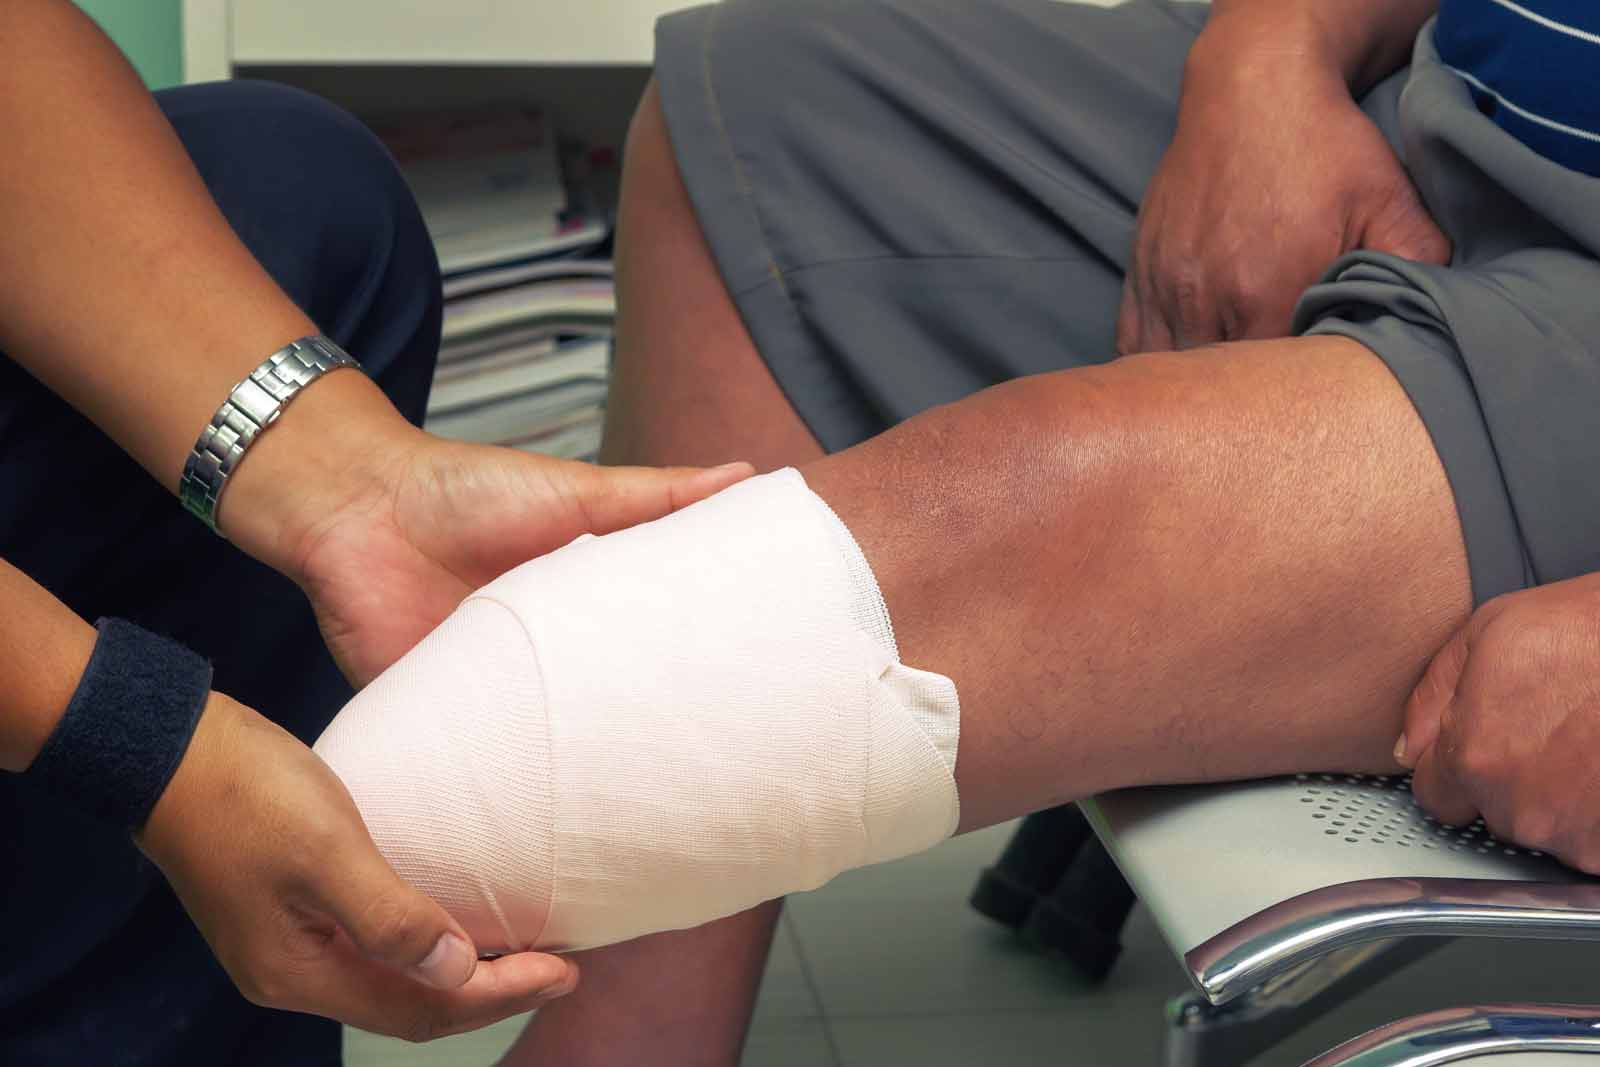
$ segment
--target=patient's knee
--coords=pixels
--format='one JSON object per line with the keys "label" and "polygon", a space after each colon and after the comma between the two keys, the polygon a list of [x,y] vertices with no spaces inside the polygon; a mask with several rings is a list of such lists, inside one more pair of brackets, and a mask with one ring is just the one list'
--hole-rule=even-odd
{"label": "patient's knee", "polygon": [[481,949],[580,948],[701,924],[799,889],[813,888],[844,869],[910,854],[950,835],[960,814],[954,776],[961,707],[950,679],[903,664],[872,568],[848,531],[795,470],[751,480],[655,523],[575,544],[514,570],[468,598],[449,620],[359,694],[318,743],[317,750],[346,782],[381,849],[403,876],[456,913]]}

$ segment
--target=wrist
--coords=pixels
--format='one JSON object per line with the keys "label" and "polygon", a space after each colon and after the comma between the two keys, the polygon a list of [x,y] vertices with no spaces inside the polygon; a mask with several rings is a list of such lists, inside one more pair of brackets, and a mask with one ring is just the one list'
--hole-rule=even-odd
{"label": "wrist", "polygon": [[1199,145],[1226,145],[1248,134],[1266,132],[1299,136],[1323,123],[1328,110],[1356,106],[1342,68],[1333,50],[1315,30],[1303,27],[1301,18],[1287,18],[1284,25],[1262,26],[1259,20],[1237,15],[1227,18],[1214,17],[1191,50],[1186,63],[1179,106],[1178,137],[1192,139],[1197,136]]}
{"label": "wrist", "polygon": [[19,632],[6,634],[7,640],[0,650],[0,722],[0,771],[18,773],[27,771],[64,715],[92,655],[97,637],[95,629],[18,571],[0,561],[0,601],[7,605],[8,622],[20,623]]}
{"label": "wrist", "polygon": [[375,382],[358,372],[338,369],[312,383],[288,405],[272,427],[260,435],[241,460],[217,505],[218,530],[245,552],[298,582],[301,560],[317,529],[349,509],[387,499],[397,471],[427,436],[404,419]]}
{"label": "wrist", "polygon": [[213,690],[208,696],[185,754],[153,807],[145,824],[133,837],[136,843],[159,867],[173,854],[172,847],[183,838],[182,826],[185,814],[203,805],[196,797],[208,766],[214,766],[219,752],[226,750],[225,738],[230,731],[237,706],[233,700]]}
{"label": "wrist", "polygon": [[126,831],[142,828],[185,755],[210,693],[212,667],[204,658],[180,644],[119,618],[102,618],[92,651],[65,709],[25,769],[27,779],[86,816]]}
{"label": "wrist", "polygon": [[1214,0],[1210,17],[1191,55],[1203,64],[1225,68],[1231,65],[1267,64],[1286,75],[1305,70],[1318,77],[1336,76],[1352,96],[1359,96],[1405,64],[1420,29],[1437,10],[1440,0],[1353,0],[1340,4],[1317,0]]}
{"label": "wrist", "polygon": [[1348,92],[1362,65],[1361,51],[1350,34],[1338,32],[1322,10],[1301,4],[1288,4],[1286,10],[1275,8],[1268,19],[1252,8],[1215,7],[1187,57],[1183,90],[1187,98],[1192,87],[1247,86],[1258,92],[1263,84],[1290,78],[1325,83],[1336,80]]}
{"label": "wrist", "polygon": [[259,734],[262,730],[281,735],[284,731],[249,707],[216,690],[210,691],[184,755],[144,823],[134,836],[135,845],[170,876],[172,866],[179,861],[186,843],[196,839],[194,825],[216,826],[217,812],[238,807],[248,771],[271,755],[270,739]]}

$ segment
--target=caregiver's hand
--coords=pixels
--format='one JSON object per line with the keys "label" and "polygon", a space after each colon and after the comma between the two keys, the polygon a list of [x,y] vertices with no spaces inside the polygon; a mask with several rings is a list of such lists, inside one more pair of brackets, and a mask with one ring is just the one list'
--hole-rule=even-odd
{"label": "caregiver's hand", "polygon": [[1404,168],[1380,132],[1355,103],[1336,57],[1292,36],[1293,20],[1261,22],[1213,17],[1188,57],[1175,137],[1152,180],[1141,208],[1116,334],[1120,354],[1189,348],[1216,341],[1284,337],[1297,299],[1341,253],[1358,248],[1380,249],[1412,260],[1445,263],[1452,247],[1423,206]]}
{"label": "caregiver's hand", "polygon": [[371,382],[350,371],[329,375],[284,414],[282,427],[263,435],[224,494],[219,517],[223,530],[240,546],[294,579],[310,597],[329,648],[354,684],[363,685],[396,660],[445,618],[467,594],[522,562],[560,547],[583,533],[604,533],[655,519],[728,486],[753,472],[745,463],[712,469],[605,468],[494,447],[451,442],[423,432],[405,423]]}
{"label": "caregiver's hand", "polygon": [[281,728],[223,695],[212,694],[181,765],[136,840],[161,869],[241,993],[258,1005],[322,1014],[370,1030],[420,1041],[476,1028],[534,1008],[574,988],[577,968],[555,956],[520,954],[478,963],[469,940],[444,909],[402,881],[381,858],[344,786],[312,752]]}
{"label": "caregiver's hand", "polygon": [[1413,790],[1421,805],[1447,823],[1462,826],[1480,815],[1498,837],[1553,854],[1584,871],[1600,874],[1600,778],[1595,769],[1595,753],[1600,750],[1600,573],[1503,596],[1485,604],[1437,655],[1409,702],[1397,759],[1414,770]]}

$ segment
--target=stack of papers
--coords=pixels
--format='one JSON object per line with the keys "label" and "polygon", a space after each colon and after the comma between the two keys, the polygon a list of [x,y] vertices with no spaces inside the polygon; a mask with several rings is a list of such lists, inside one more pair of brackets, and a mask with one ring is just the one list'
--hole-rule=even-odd
{"label": "stack of papers", "polygon": [[455,439],[504,445],[572,459],[595,460],[600,446],[608,384],[615,300],[609,260],[554,260],[530,276],[499,288],[471,288],[447,299],[441,351],[425,425],[432,432]]}
{"label": "stack of papers", "polygon": [[433,433],[461,440],[498,444],[569,458],[595,459],[603,426],[615,301],[611,261],[598,255],[611,238],[608,219],[572,212],[553,138],[537,108],[503,107],[401,118],[380,130],[402,167],[416,195],[440,259],[446,301],[441,352],[425,425]]}
{"label": "stack of papers", "polygon": [[429,402],[426,424],[430,431],[454,439],[498,444],[570,458],[593,459],[599,448],[607,387],[610,341],[606,336],[559,342],[549,339],[511,348],[480,359],[441,364]]}
{"label": "stack of papers", "polygon": [[574,278],[550,277],[497,289],[446,299],[442,339],[447,346],[482,340],[511,329],[545,327],[547,332],[580,334],[608,330],[615,316],[615,296],[611,276]]}

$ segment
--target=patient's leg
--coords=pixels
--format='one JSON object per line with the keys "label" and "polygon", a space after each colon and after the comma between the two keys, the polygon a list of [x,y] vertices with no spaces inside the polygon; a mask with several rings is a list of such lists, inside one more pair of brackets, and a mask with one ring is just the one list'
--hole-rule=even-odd
{"label": "patient's leg", "polygon": [[[657,523],[572,546],[500,578],[360,695],[319,742],[401,872],[458,909],[480,943],[572,947],[697,923],[934,842],[960,824],[968,829],[1108,788],[1313,769],[1387,768],[1404,695],[1468,605],[1467,572],[1448,487],[1411,405],[1382,364],[1353,341],[1318,337],[1150,357],[1015,381],[913,419],[873,441],[805,468],[812,487],[854,532],[854,543],[795,473],[756,480]],[[856,542],[875,571],[899,640],[887,636]],[[950,775],[957,709],[949,678],[959,692],[960,754]]]}
{"label": "patient's leg", "polygon": [[615,364],[601,461],[609,464],[706,465],[744,459],[765,471],[818,458],[823,450],[785,399],[756,349],[715,266],[668,141],[657,84],[649,82],[629,132],[617,248],[619,316]]}
{"label": "patient's leg", "polygon": [[[743,458],[765,471],[818,458],[822,451],[784,399],[744,328],[712,261],[668,142],[657,85],[651,80],[631,127],[626,151],[617,258],[620,314],[602,461],[611,464],[708,464]],[[541,1009],[506,1064],[514,1064],[726,1064],[738,1061],[781,904],[773,902],[697,928],[667,932],[575,955],[583,976],[579,991]]]}
{"label": "patient's leg", "polygon": [[1414,408],[1383,364],[1362,346],[1340,337],[1311,337],[1143,357],[1011,382],[916,418],[864,445],[804,468],[807,481],[841,515],[869,556],[884,592],[906,662],[950,675],[961,694],[962,732],[957,774],[966,829],[1118,786],[1245,777],[1308,769],[1389,769],[1404,698],[1431,656],[1471,608],[1465,553],[1449,485]]}

